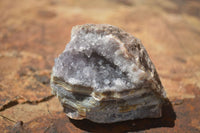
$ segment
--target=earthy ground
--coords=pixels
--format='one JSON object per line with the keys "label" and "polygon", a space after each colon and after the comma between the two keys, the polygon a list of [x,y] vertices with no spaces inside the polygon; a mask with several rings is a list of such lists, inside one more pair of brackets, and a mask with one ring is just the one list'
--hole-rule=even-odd
{"label": "earthy ground", "polygon": [[[55,133],[68,132],[72,133],[77,132],[81,133],[86,132],[134,132],[134,131],[158,133],[162,132],[166,132],[170,133],[175,132],[192,132],[196,133],[200,131],[200,42],[200,0],[156,0],[152,1],[144,0],[39,0],[1,0],[0,3],[0,132],[39,132]],[[72,26],[86,23],[108,23],[119,27],[141,39],[157,69],[168,96],[172,104],[172,110],[168,104],[163,107],[163,117],[159,119],[148,119],[124,122],[112,124],[96,124],[86,120],[80,121],[69,120],[62,111],[62,108],[57,98],[52,96],[49,81],[52,67],[54,63],[54,59],[64,50],[65,46],[70,39],[70,33]]]}

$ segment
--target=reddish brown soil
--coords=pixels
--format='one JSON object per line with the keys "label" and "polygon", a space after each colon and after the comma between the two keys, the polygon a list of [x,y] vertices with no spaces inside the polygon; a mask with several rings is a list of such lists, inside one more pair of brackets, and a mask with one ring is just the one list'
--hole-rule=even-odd
{"label": "reddish brown soil", "polygon": [[[59,132],[68,132],[72,133],[77,132],[81,133],[86,132],[132,132],[136,131],[157,133],[164,132],[170,133],[175,132],[200,132],[200,48],[200,1],[196,0],[184,1],[186,0],[157,0],[153,1],[131,0],[39,0],[1,0],[0,3],[0,132]],[[52,96],[49,81],[52,67],[54,63],[54,59],[64,50],[65,46],[70,39],[70,33],[72,26],[87,23],[108,23],[119,27],[141,39],[157,69],[170,101],[173,105],[165,105],[163,108],[163,117],[159,119],[149,119],[130,121],[112,124],[97,124],[86,120],[80,121],[69,120],[62,111],[62,108],[57,98]]]}

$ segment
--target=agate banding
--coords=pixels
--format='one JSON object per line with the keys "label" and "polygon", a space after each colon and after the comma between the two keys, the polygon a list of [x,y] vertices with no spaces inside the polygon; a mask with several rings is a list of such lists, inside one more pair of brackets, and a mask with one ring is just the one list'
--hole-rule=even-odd
{"label": "agate banding", "polygon": [[54,93],[59,99],[64,108],[64,112],[72,119],[88,119],[94,122],[101,123],[111,123],[121,121],[148,118],[157,118],[162,116],[162,108],[163,100],[167,97],[156,70],[145,49],[140,40],[126,32],[114,26],[103,24],[86,24],[73,27],[71,36],[71,40],[66,46],[65,50],[56,58],[51,77],[51,87]]}

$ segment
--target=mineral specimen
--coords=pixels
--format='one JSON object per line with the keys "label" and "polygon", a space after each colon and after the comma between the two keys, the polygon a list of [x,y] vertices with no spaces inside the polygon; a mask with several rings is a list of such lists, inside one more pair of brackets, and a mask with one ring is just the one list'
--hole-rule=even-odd
{"label": "mineral specimen", "polygon": [[51,77],[51,87],[54,93],[59,99],[64,108],[64,112],[72,119],[88,119],[94,122],[101,123],[111,123],[121,121],[148,118],[156,118],[161,117],[161,113],[163,101],[166,97],[166,95],[156,70],[145,49],[140,40],[120,29],[114,26],[103,24],[87,24],[73,27],[72,31],[71,40],[67,45],[63,53],[59,55],[59,57],[55,59],[55,65]]}

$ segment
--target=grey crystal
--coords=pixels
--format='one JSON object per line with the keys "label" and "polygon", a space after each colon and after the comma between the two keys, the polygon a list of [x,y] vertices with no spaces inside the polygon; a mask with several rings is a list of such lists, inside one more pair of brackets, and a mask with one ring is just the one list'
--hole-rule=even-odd
{"label": "grey crystal", "polygon": [[101,123],[111,123],[121,121],[148,118],[158,118],[162,116],[162,108],[163,100],[167,97],[155,68],[140,40],[126,32],[114,26],[105,24],[86,24],[84,25],[80,25],[73,27],[70,41],[66,46],[65,50],[55,60],[55,64],[52,71],[51,80],[51,87],[54,93],[59,99],[64,108],[64,112],[72,119],[88,119],[94,122]]}

